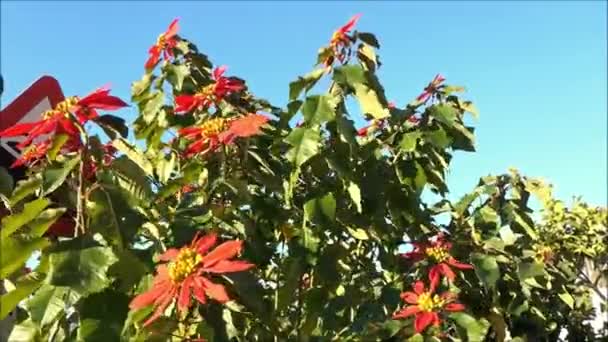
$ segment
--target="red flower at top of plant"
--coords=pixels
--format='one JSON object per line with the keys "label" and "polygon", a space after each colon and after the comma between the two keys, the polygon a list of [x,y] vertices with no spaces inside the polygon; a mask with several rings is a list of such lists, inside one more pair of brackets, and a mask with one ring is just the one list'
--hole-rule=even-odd
{"label": "red flower at top of plant", "polygon": [[[21,167],[19,166],[26,165],[31,166],[34,162],[44,157],[45,157],[52,145],[51,139],[48,139],[41,142],[35,143],[28,146],[24,149],[20,157],[16,159],[10,167],[11,168]],[[82,146],[79,136],[68,136],[68,141],[65,142],[61,148],[62,153],[77,152]]]}
{"label": "red flower at top of plant", "polygon": [[72,137],[78,137],[80,133],[73,119],[72,112],[80,125],[90,120],[95,118],[99,115],[96,110],[115,110],[127,106],[127,104],[119,98],[114,96],[109,95],[110,90],[106,88],[101,88],[82,98],[75,96],[69,97],[57,104],[53,109],[45,111],[42,115],[42,119],[36,122],[20,123],[0,132],[0,137],[12,137],[16,136],[27,135],[27,138],[16,147],[23,148],[31,144],[36,138],[52,133],[59,133],[66,134]]}
{"label": "red flower at top of plant", "polygon": [[347,23],[335,31],[332,36],[329,47],[333,53],[327,57],[324,62],[324,65],[330,70],[333,63],[336,58],[343,64],[345,60],[350,46],[353,39],[347,35],[354,27],[359,19],[361,15],[357,14],[350,19]]}
{"label": "red flower at top of plant", "polygon": [[424,90],[416,99],[417,101],[422,102],[426,102],[437,90],[441,85],[445,79],[441,74],[437,74],[434,78],[427,86]]}
{"label": "red flower at top of plant", "polygon": [[439,234],[431,242],[413,243],[414,251],[402,254],[403,257],[415,261],[419,261],[425,259],[429,260],[435,264],[429,271],[429,276],[433,287],[440,281],[440,274],[452,281],[455,279],[455,274],[450,267],[453,267],[459,269],[473,269],[472,265],[459,262],[449,253],[452,246],[451,242],[445,241],[445,237],[443,234]]}
{"label": "red flower at top of plant", "polygon": [[200,88],[199,91],[192,95],[180,95],[175,97],[176,108],[175,109],[175,113],[189,112],[195,109],[204,109],[208,108],[212,105],[219,103],[222,99],[232,93],[240,91],[245,88],[244,84],[239,80],[228,78],[223,76],[226,70],[226,66],[221,66],[214,69],[212,76],[213,82]]}
{"label": "red flower at top of plant", "polygon": [[251,114],[234,119],[216,118],[208,120],[199,125],[184,128],[179,130],[178,134],[185,139],[194,140],[187,148],[185,152],[186,156],[191,156],[200,153],[204,153],[215,150],[221,144],[226,145],[231,144],[237,137],[248,137],[259,134],[261,127],[269,121],[268,117],[258,114]]}
{"label": "red flower at top of plant", "polygon": [[161,55],[167,60],[173,56],[173,50],[177,43],[176,35],[179,29],[178,20],[180,19],[174,19],[171,23],[166,31],[158,36],[156,43],[149,49],[149,57],[145,64],[145,69],[150,69],[154,67],[160,61]]}
{"label": "red flower at top of plant", "polygon": [[408,291],[401,293],[400,297],[409,305],[394,314],[392,319],[403,319],[415,315],[414,327],[417,333],[421,333],[430,325],[438,326],[442,322],[438,314],[443,311],[461,311],[465,309],[463,304],[452,302],[456,299],[456,295],[450,292],[445,292],[441,294],[435,294],[435,287],[431,284],[430,290],[426,291],[423,281],[416,281],[413,285],[413,292]]}
{"label": "red flower at top of plant", "polygon": [[209,234],[201,237],[197,235],[189,245],[179,249],[173,248],[168,250],[160,256],[159,260],[166,263],[157,266],[157,274],[154,279],[152,287],[147,291],[135,297],[130,304],[130,309],[139,309],[153,304],[156,308],[152,315],[145,321],[144,326],[148,325],[162,315],[165,310],[173,300],[177,300],[177,309],[183,312],[191,306],[191,300],[192,296],[201,303],[205,305],[207,296],[223,303],[229,301],[230,299],[223,285],[212,282],[208,277],[210,275],[245,271],[255,266],[250,263],[239,260],[230,260],[239,254],[242,248],[242,241],[237,240],[227,241],[211,250],[217,241],[217,235]]}

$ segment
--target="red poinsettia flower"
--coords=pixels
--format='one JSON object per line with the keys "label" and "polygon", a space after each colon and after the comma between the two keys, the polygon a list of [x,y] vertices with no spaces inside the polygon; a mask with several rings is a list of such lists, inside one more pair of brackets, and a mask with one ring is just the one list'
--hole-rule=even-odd
{"label": "red poinsettia flower", "polygon": [[250,114],[236,119],[217,118],[211,119],[206,121],[200,125],[188,127],[179,130],[178,134],[182,137],[189,140],[195,140],[186,148],[185,155],[188,157],[196,154],[209,152],[214,150],[221,145],[230,145],[236,138],[240,138],[248,137],[259,134],[261,127],[268,122],[269,118],[263,115],[257,114]]}
{"label": "red poinsettia flower", "polygon": [[57,104],[53,109],[45,111],[42,115],[42,120],[34,122],[23,123],[15,125],[1,132],[0,137],[11,137],[27,135],[26,139],[16,146],[20,148],[23,148],[29,145],[36,139],[42,136],[53,133],[66,134],[72,137],[77,137],[80,133],[78,129],[72,120],[71,113],[75,115],[79,123],[83,124],[99,115],[95,110],[116,110],[128,105],[119,98],[114,96],[109,95],[110,90],[106,88],[101,88],[82,98],[74,96],[69,97]]}
{"label": "red poinsettia flower", "polygon": [[[30,166],[37,161],[45,157],[52,145],[51,139],[46,139],[46,140],[26,146],[23,151],[20,157],[11,164],[10,168],[15,168],[24,165]],[[67,141],[63,145],[60,150],[63,153],[78,152],[82,146],[79,136],[69,136]]]}
{"label": "red poinsettia flower", "polygon": [[441,85],[445,79],[441,74],[437,74],[434,78],[424,90],[417,98],[416,100],[420,102],[426,102],[437,90]]}
{"label": "red poinsettia flower", "polygon": [[177,44],[176,35],[179,29],[178,20],[180,19],[174,19],[171,23],[166,31],[158,36],[157,41],[149,50],[149,57],[145,64],[145,69],[151,69],[156,66],[162,56],[166,60],[167,60],[173,57],[173,49]]}
{"label": "red poinsettia flower", "polygon": [[403,308],[393,315],[393,319],[403,319],[415,315],[414,328],[417,333],[421,333],[430,325],[439,326],[441,319],[439,315],[442,311],[451,311],[449,312],[461,311],[465,309],[463,304],[452,302],[456,299],[456,295],[450,292],[445,292],[441,294],[435,294],[435,288],[431,285],[430,289],[427,291],[422,281],[416,281],[413,285],[413,292],[409,291],[401,293],[401,299],[410,305]]}
{"label": "red poinsettia flower", "polygon": [[75,212],[67,212],[54,222],[45,233],[44,236],[57,238],[60,237],[73,237],[75,234],[76,223],[74,218],[76,214]]}
{"label": "red poinsettia flower", "polygon": [[330,47],[333,51],[333,56],[330,56],[326,61],[325,65],[330,66],[333,62],[334,57],[338,59],[342,64],[345,61],[348,49],[351,46],[352,38],[347,35],[354,27],[359,19],[361,15],[357,14],[350,19],[346,24],[335,31],[334,32],[330,41]]}
{"label": "red poinsettia flower", "polygon": [[225,242],[210,251],[217,241],[217,237],[214,233],[202,237],[196,236],[189,246],[178,249],[173,248],[168,250],[159,257],[160,262],[169,262],[157,266],[157,274],[154,279],[151,289],[135,297],[130,304],[130,309],[139,309],[153,304],[156,308],[152,315],[145,321],[144,326],[148,325],[162,315],[165,310],[173,300],[177,300],[177,309],[183,312],[192,305],[191,296],[204,305],[207,301],[206,296],[214,299],[221,303],[225,303],[230,299],[223,285],[212,282],[209,278],[210,275],[245,271],[255,266],[250,263],[239,260],[230,260],[239,254],[242,248],[242,241],[234,240]]}
{"label": "red poinsettia flower", "polygon": [[415,261],[419,261],[425,259],[429,260],[434,263],[429,272],[429,276],[432,284],[436,284],[440,281],[440,276],[443,275],[451,281],[455,280],[455,274],[451,268],[452,267],[463,270],[464,269],[473,269],[472,265],[459,262],[450,253],[452,245],[451,243],[445,240],[444,234],[440,234],[429,242],[417,243],[413,243],[414,247],[413,251],[401,255],[405,258]]}
{"label": "red poinsettia flower", "polygon": [[192,95],[180,95],[175,97],[175,101],[176,105],[175,109],[175,113],[180,113],[189,112],[198,109],[206,109],[218,103],[229,94],[243,90],[245,87],[243,83],[239,80],[228,78],[223,76],[226,70],[226,66],[221,66],[213,70],[212,76],[213,82],[210,84],[202,87],[199,91]]}

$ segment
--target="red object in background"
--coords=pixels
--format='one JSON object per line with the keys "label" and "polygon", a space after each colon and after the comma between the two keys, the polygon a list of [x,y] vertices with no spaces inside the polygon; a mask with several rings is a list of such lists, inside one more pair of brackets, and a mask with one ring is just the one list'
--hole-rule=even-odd
{"label": "red object in background", "polygon": [[[53,108],[59,103],[64,100],[64,95],[58,81],[54,78],[45,74],[37,80],[17,97],[13,101],[0,111],[0,132],[19,123],[32,122],[39,120],[42,113],[47,110]],[[26,137],[16,137],[8,139],[0,139],[0,166],[6,168],[16,182],[24,177],[26,168],[24,167],[10,169],[9,167],[22,153],[14,146]],[[67,212],[62,216],[46,231],[45,236],[50,237],[74,237],[75,221],[74,219],[75,213],[71,212]]]}

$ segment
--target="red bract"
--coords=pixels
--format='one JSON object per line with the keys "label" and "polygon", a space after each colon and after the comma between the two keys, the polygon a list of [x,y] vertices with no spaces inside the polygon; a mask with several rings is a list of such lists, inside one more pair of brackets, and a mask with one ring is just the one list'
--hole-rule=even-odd
{"label": "red bract", "polygon": [[416,281],[413,285],[414,292],[409,291],[401,293],[401,299],[410,305],[403,308],[393,315],[393,319],[403,319],[415,315],[414,327],[417,333],[421,333],[430,325],[439,326],[441,320],[439,313],[443,311],[461,311],[465,309],[464,305],[453,302],[457,296],[450,292],[445,292],[439,295],[434,293],[435,289],[433,284],[427,292],[423,281]]}
{"label": "red bract", "polygon": [[[117,149],[113,146],[111,142],[110,142],[103,145],[102,149],[103,153],[101,161],[101,164],[106,167],[110,165],[114,158],[114,156],[117,151]],[[91,156],[88,162],[85,163],[84,168],[84,175],[85,179],[90,180],[94,178],[96,173],[99,168],[100,163]]]}
{"label": "red bract", "polygon": [[415,261],[426,259],[434,263],[429,272],[429,277],[433,286],[439,282],[441,274],[451,281],[454,281],[455,275],[451,268],[452,267],[459,269],[473,269],[472,265],[459,262],[449,252],[452,246],[451,242],[445,241],[444,234],[439,234],[435,239],[429,242],[417,243],[413,243],[414,247],[414,251],[402,254],[403,257]]}
{"label": "red bract", "polygon": [[189,140],[195,140],[186,148],[185,155],[190,156],[201,153],[206,153],[214,150],[221,145],[230,145],[237,137],[248,137],[259,134],[261,127],[269,120],[266,116],[258,114],[251,114],[235,119],[216,118],[205,121],[201,125],[188,127],[179,130],[178,134],[182,137]]}
{"label": "red bract", "polygon": [[[344,62],[347,54],[347,50],[350,46],[353,39],[347,35],[354,27],[359,19],[361,15],[357,14],[350,19],[345,25],[341,27],[333,33],[330,43],[330,46],[333,51],[333,56],[331,56],[336,58],[342,63]],[[333,62],[333,58],[331,59]]]}
{"label": "red bract", "polygon": [[418,96],[416,100],[420,102],[426,102],[437,90],[441,85],[445,79],[442,75],[438,74],[434,77],[434,78],[419,96]]}
{"label": "red bract", "polygon": [[173,248],[168,250],[159,257],[160,261],[169,263],[157,266],[157,274],[154,279],[151,289],[135,297],[130,304],[130,309],[139,309],[153,304],[156,308],[152,315],[145,321],[144,326],[148,325],[162,315],[165,310],[173,300],[177,300],[177,309],[183,312],[191,306],[191,296],[203,304],[207,302],[206,296],[212,298],[221,303],[225,303],[230,299],[223,285],[212,282],[208,277],[210,275],[245,271],[255,266],[250,263],[239,260],[230,260],[240,253],[242,246],[242,241],[236,240],[224,242],[213,250],[209,251],[217,242],[217,237],[214,233],[202,237],[196,236],[189,246],[178,249]]}
{"label": "red bract", "polygon": [[382,120],[375,120],[369,125],[362,128],[357,131],[357,135],[362,137],[366,136],[372,131],[383,128],[386,122],[383,118]]}
{"label": "red bract", "polygon": [[149,50],[149,57],[145,64],[145,69],[151,69],[155,67],[159,61],[162,55],[166,61],[167,60],[173,57],[173,49],[177,44],[176,35],[179,29],[178,20],[180,19],[174,19],[171,23],[166,31],[158,36],[157,41]]}
{"label": "red bract", "polygon": [[97,110],[115,110],[127,106],[127,104],[119,98],[114,96],[109,95],[110,89],[100,88],[81,99],[75,96],[69,97],[59,103],[53,109],[43,112],[41,121],[17,124],[1,132],[0,137],[10,137],[27,135],[27,138],[16,147],[22,148],[29,145],[36,139],[42,136],[53,133],[66,134],[75,139],[79,136],[80,132],[73,120],[71,113],[73,113],[80,124],[84,124],[89,120],[98,116]]}
{"label": "red bract", "polygon": [[44,235],[48,237],[73,237],[75,234],[76,223],[73,216],[75,213],[68,212],[63,215],[53,223],[45,233]]}
{"label": "red bract", "polygon": [[227,96],[232,93],[240,91],[245,88],[244,84],[239,80],[228,78],[223,76],[226,70],[226,66],[222,66],[214,69],[212,76],[213,82],[210,84],[202,87],[199,91],[192,95],[180,95],[175,97],[175,101],[176,105],[175,109],[175,113],[180,113],[189,112],[198,109],[206,109],[213,105],[215,105],[221,101]]}
{"label": "red bract", "polygon": [[[52,145],[52,141],[48,139],[41,142],[36,143],[28,146],[24,149],[21,156],[13,162],[13,164],[9,167],[13,168],[25,165],[31,166],[33,163],[42,158],[45,157]],[[60,150],[63,153],[77,152],[81,149],[82,145],[81,141],[79,136],[68,136],[68,140],[64,143]],[[21,144],[17,145],[20,146]]]}

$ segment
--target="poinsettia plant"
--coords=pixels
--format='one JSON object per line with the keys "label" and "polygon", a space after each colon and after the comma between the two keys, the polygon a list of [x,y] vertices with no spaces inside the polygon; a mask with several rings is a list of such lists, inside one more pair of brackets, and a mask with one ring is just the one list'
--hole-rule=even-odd
{"label": "poinsettia plant", "polygon": [[[142,79],[133,83],[131,104],[139,113],[132,125],[136,145],[120,113],[107,114],[129,105],[104,87],[82,98],[71,97],[41,115],[41,120],[0,131],[0,137],[25,135],[22,157],[15,163],[29,166],[28,177],[15,182],[2,171],[2,211],[0,275],[9,291],[0,296],[0,318],[16,313],[10,341],[485,341],[596,340],[608,330],[590,326],[590,321],[605,314],[605,306],[594,305],[594,297],[606,302],[606,207],[592,207],[577,199],[570,207],[552,197],[550,185],[511,170],[503,175],[483,177],[473,191],[456,201],[449,200],[446,174],[455,151],[474,152],[474,128],[465,124],[464,115],[478,115],[473,103],[458,96],[464,90],[438,75],[403,107],[389,101],[378,77],[380,44],[374,34],[358,31],[359,15],[328,36],[328,44],[319,49],[314,70],[288,84],[289,102],[278,107],[252,93],[243,79],[230,75],[226,66],[215,66],[193,43],[179,35],[179,21],[175,19],[150,48]],[[94,134],[86,123],[99,126],[105,135]],[[23,271],[26,261],[35,260],[32,272]],[[329,90],[320,89],[321,78],[329,82]],[[369,121],[359,129],[354,122]]]}

